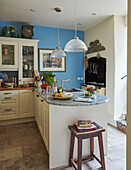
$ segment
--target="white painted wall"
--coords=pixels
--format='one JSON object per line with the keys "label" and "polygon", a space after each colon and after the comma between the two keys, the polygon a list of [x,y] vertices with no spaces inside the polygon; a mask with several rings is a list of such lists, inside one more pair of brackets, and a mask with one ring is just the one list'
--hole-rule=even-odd
{"label": "white painted wall", "polygon": [[127,131],[127,165],[126,170],[131,170],[131,0],[129,0],[128,3],[128,51],[127,66],[127,75],[128,73],[127,82],[127,128],[128,126]]}
{"label": "white painted wall", "polygon": [[124,17],[119,16],[115,16],[114,19],[114,24],[115,48],[115,91],[114,96],[115,98],[114,103],[115,101],[114,110],[114,119],[120,119],[122,113],[126,113],[126,106],[127,100],[126,100],[127,82],[127,78],[124,78],[122,81],[121,78],[125,75],[127,75],[127,28],[125,24],[125,22],[126,18]]}
{"label": "white painted wall", "polygon": [[[114,77],[115,68],[114,70],[115,64],[115,60],[114,55],[115,57],[114,44],[114,16],[113,16],[111,17],[105,21],[86,31],[85,32],[85,42],[89,47],[89,43],[97,39],[106,47],[106,50],[101,52],[100,51],[101,56],[107,58],[107,64],[106,62],[107,67],[106,82],[106,94],[109,98],[108,107],[108,113],[112,119],[114,112],[114,86],[115,82]],[[95,53],[88,55],[88,57],[92,57],[96,55],[96,53]]]}
{"label": "white painted wall", "polygon": [[[106,47],[105,51],[100,52],[101,56],[106,58],[107,60],[107,64],[106,83],[107,81],[106,90],[106,94],[109,98],[108,108],[108,112],[109,118],[108,116],[109,123],[113,124],[115,123],[114,118],[118,118],[122,112],[125,112],[126,106],[125,102],[126,100],[125,98],[126,94],[125,96],[126,89],[125,91],[123,90],[126,82],[125,83],[126,77],[122,82],[120,78],[126,74],[126,67],[125,69],[126,61],[126,52],[127,48],[126,39],[127,33],[124,20],[124,17],[122,17],[112,16],[112,17],[90,29],[86,31],[85,32],[85,42],[89,47],[89,43],[97,39]],[[88,57],[91,57],[96,56],[96,52],[92,54],[88,55]],[[121,93],[121,94],[118,93],[122,92]]]}

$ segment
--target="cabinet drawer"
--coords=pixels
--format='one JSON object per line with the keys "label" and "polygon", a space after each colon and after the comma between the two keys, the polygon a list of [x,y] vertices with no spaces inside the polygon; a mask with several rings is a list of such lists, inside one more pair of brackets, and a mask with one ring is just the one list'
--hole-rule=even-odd
{"label": "cabinet drawer", "polygon": [[13,95],[18,95],[18,91],[16,90],[7,90],[5,91],[0,91],[0,98],[3,96],[13,96],[11,95],[15,96]]}
{"label": "cabinet drawer", "polygon": [[1,108],[0,111],[0,120],[5,120],[19,118],[19,108],[5,107],[7,108]]}
{"label": "cabinet drawer", "polygon": [[0,94],[0,107],[6,107],[11,106],[18,107],[19,105],[19,100],[18,91],[1,91]]}
{"label": "cabinet drawer", "polygon": [[8,96],[1,96],[0,99],[0,107],[3,107],[8,106],[6,107],[10,106],[13,106],[18,107],[19,105],[19,100],[18,95],[13,96],[15,95],[13,95],[11,96],[6,97]]}

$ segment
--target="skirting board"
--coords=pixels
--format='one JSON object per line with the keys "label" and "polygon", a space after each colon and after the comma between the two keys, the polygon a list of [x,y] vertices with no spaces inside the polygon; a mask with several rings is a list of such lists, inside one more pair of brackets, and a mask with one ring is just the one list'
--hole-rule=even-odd
{"label": "skirting board", "polygon": [[0,126],[9,125],[22,123],[31,122],[35,121],[35,118],[34,117],[31,117],[27,118],[16,119],[10,120],[4,120],[0,121]]}
{"label": "skirting board", "polygon": [[108,114],[108,123],[114,126],[116,126],[116,121],[114,120],[114,116],[110,114]]}

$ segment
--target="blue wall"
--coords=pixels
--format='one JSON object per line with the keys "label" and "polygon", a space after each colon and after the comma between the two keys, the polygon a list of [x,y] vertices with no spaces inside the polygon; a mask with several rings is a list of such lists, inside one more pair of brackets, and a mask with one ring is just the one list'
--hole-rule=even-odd
{"label": "blue wall", "polygon": [[[84,53],[80,52],[81,53],[67,53],[66,60],[66,72],[54,72],[55,75],[56,73],[58,84],[58,86],[61,86],[61,79],[71,79],[71,84],[67,83],[69,82],[64,82],[64,87],[68,88],[71,87],[75,87],[80,88],[80,83],[84,82],[80,80],[77,80],[77,77],[84,77]],[[57,29],[55,28],[40,26],[34,25],[34,35],[33,39],[37,39],[40,40],[38,44],[38,48],[53,49],[55,49],[57,45]],[[60,46],[63,50],[68,41],[74,37],[74,30],[60,29]],[[21,25],[22,27],[23,23],[16,23],[10,22],[0,21],[0,35],[2,35],[2,33],[1,31],[3,26],[11,25],[15,26],[21,37]],[[82,31],[78,31],[78,33],[77,33],[79,38],[84,41],[84,32]]]}

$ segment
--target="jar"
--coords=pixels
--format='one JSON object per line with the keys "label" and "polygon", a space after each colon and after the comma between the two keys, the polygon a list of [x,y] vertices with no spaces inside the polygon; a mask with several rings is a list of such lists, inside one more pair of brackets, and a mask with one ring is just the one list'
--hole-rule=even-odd
{"label": "jar", "polygon": [[3,55],[7,55],[8,53],[8,48],[7,47],[3,47]]}
{"label": "jar", "polygon": [[24,70],[28,70],[28,66],[25,62],[24,66]]}
{"label": "jar", "polygon": [[50,91],[50,86],[46,86],[45,93],[45,95],[49,95]]}

